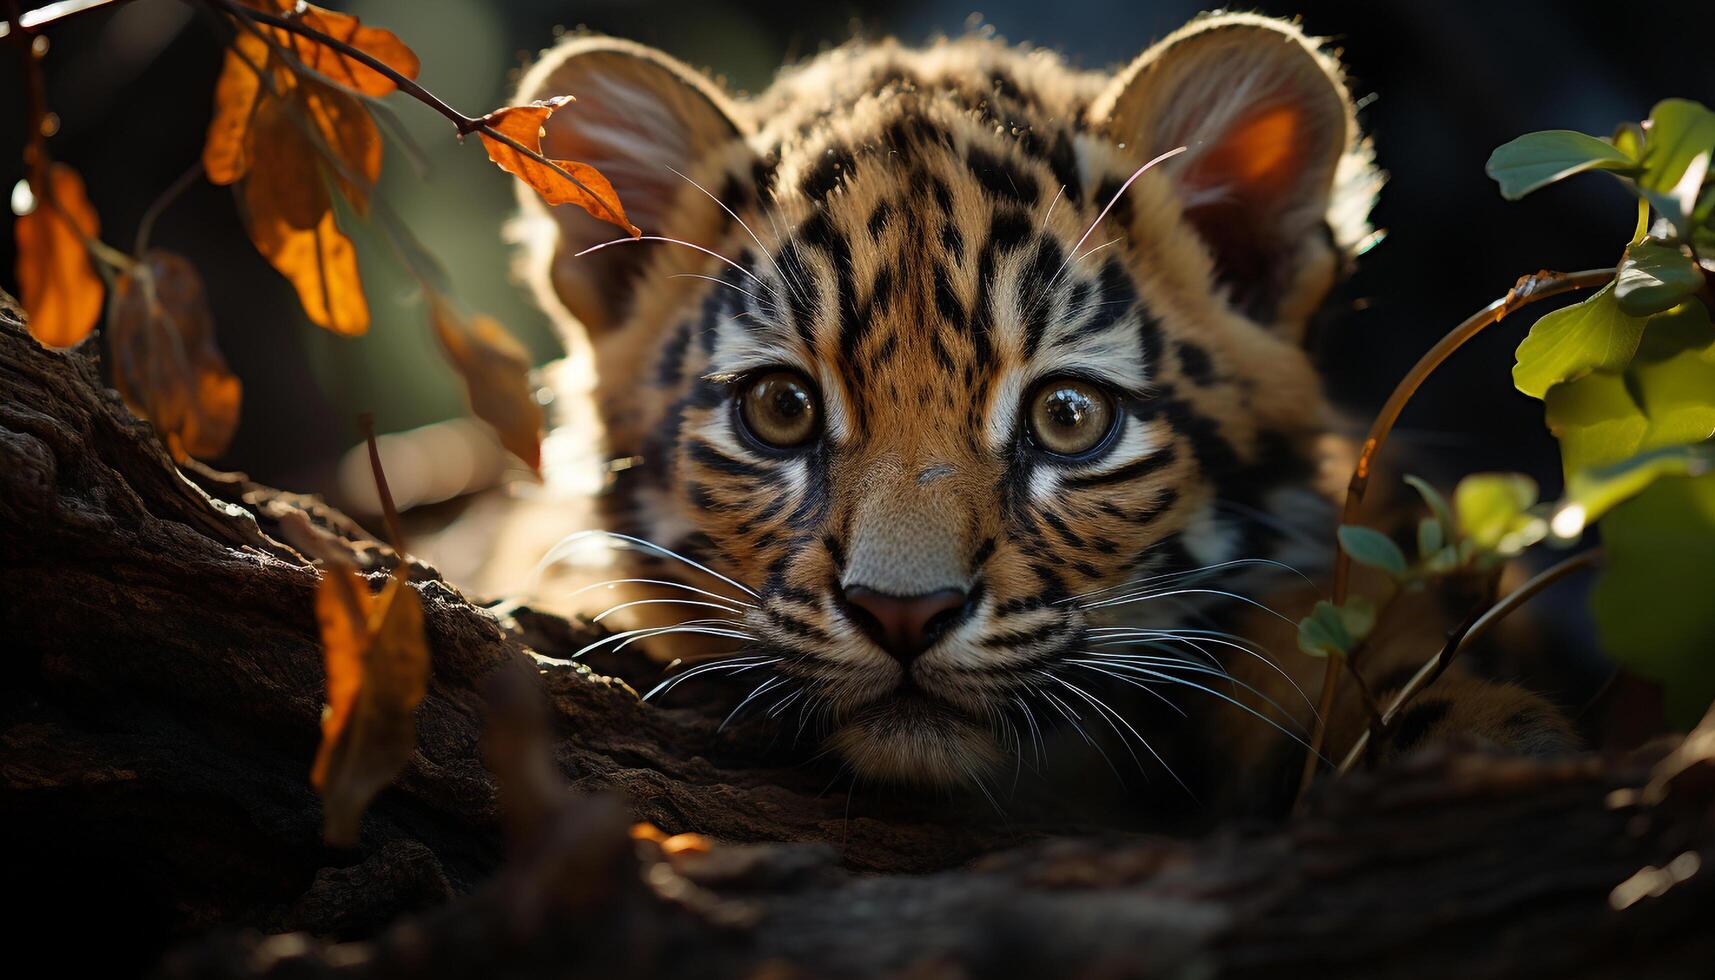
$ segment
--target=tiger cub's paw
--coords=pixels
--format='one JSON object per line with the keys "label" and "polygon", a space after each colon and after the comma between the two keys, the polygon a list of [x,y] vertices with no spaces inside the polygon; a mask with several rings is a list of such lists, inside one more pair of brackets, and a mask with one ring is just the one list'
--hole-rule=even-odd
{"label": "tiger cub's paw", "polygon": [[1396,720],[1379,756],[1388,760],[1440,741],[1467,741],[1517,755],[1550,756],[1575,751],[1581,743],[1563,712],[1545,699],[1515,684],[1447,675],[1408,704]]}

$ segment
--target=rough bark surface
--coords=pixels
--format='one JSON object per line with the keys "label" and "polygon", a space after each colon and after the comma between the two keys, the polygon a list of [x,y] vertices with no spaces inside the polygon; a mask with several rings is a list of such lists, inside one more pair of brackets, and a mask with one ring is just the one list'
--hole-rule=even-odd
{"label": "rough bark surface", "polygon": [[[587,629],[528,611],[502,617],[474,604],[424,566],[411,569],[427,613],[434,679],[418,715],[419,750],[403,775],[368,811],[359,848],[335,851],[321,844],[320,806],[306,779],[317,741],[323,677],[311,603],[319,573],[269,532],[293,508],[358,545],[380,575],[395,557],[321,503],[200,469],[181,471],[103,383],[91,354],[43,350],[0,296],[0,634],[6,638],[0,701],[0,833],[19,949],[47,950],[68,974],[87,964],[180,977],[723,976],[1590,976],[1706,976],[1715,956],[1715,725],[1671,754],[1540,762],[1440,753],[1321,788],[1307,813],[1284,825],[1228,827],[1194,840],[974,820],[931,804],[891,804],[854,815],[817,769],[771,756],[763,731],[716,736],[718,713],[642,706],[626,683],[579,668],[543,668],[530,654],[565,655],[588,639]],[[634,820],[713,838],[711,847],[633,840]]]}

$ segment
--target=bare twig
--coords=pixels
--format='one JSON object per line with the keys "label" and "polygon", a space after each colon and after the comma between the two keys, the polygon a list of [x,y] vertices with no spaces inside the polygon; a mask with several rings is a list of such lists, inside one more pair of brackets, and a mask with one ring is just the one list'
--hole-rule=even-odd
{"label": "bare twig", "polygon": [[139,256],[146,252],[155,224],[163,212],[183,194],[204,172],[204,165],[200,158],[188,168],[152,202],[140,220],[132,254]]}
{"label": "bare twig", "polygon": [[1371,742],[1379,742],[1391,729],[1402,708],[1419,692],[1435,682],[1457,657],[1504,617],[1546,588],[1571,575],[1598,564],[1602,555],[1601,548],[1596,548],[1568,557],[1534,576],[1496,603],[1480,613],[1476,611],[1451,633],[1442,648],[1398,691],[1381,717],[1381,729],[1362,734],[1337,768],[1343,775],[1353,767]]}
{"label": "bare twig", "polygon": [[[1401,412],[1425,380],[1458,349],[1479,333],[1523,306],[1575,290],[1600,286],[1612,280],[1616,270],[1609,268],[1567,273],[1543,271],[1520,279],[1506,296],[1495,301],[1465,320],[1428,351],[1398,384],[1375,419],[1363,443],[1348,489],[1340,524],[1353,524],[1373,473],[1374,462]],[[1314,777],[1326,736],[1327,723],[1337,685],[1338,671],[1333,665],[1325,664],[1316,720],[1298,788],[1299,801]],[[1331,601],[1337,606],[1345,601],[1349,582],[1350,558],[1337,542]]]}
{"label": "bare twig", "polygon": [[0,22],[0,39],[4,39],[15,31],[23,35],[39,32],[42,28],[69,17],[125,2],[130,0],[60,0],[35,9],[19,12],[13,9],[11,22]]}

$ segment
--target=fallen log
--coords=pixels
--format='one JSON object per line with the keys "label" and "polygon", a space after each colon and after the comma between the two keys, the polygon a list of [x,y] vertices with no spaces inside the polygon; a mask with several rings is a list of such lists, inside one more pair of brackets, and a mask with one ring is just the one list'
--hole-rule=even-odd
{"label": "fallen log", "polygon": [[[319,572],[272,533],[290,510],[354,544],[376,586],[399,558],[322,502],[173,461],[104,383],[90,348],[48,351],[28,337],[16,307],[0,296],[0,628],[6,638],[0,716],[0,835],[14,898],[15,949],[52,950],[61,972],[158,970],[173,977],[712,976],[1612,976],[1706,976],[1715,958],[1715,721],[1678,749],[1543,762],[1439,751],[1321,787],[1302,817],[1178,838],[1037,818],[1006,823],[942,801],[878,800],[851,813],[850,796],[759,727],[715,732],[722,716],[694,702],[673,709],[642,705],[624,678],[551,662],[590,640],[590,628],[535,612],[485,609],[418,562],[409,571],[424,606],[434,667],[411,764],[368,810],[357,849],[323,846],[320,804],[306,778],[315,752],[324,681],[312,604]],[[520,794],[519,754],[536,753],[563,784]],[[705,837],[664,844],[631,836],[634,821]],[[484,706],[500,677],[508,710]]]}

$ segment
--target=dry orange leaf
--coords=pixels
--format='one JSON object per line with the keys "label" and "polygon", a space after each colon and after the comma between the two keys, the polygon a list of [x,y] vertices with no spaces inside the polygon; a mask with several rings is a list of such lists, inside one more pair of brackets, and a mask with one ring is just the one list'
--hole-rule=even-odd
{"label": "dry orange leaf", "polygon": [[99,223],[80,176],[68,165],[53,163],[44,182],[37,168],[30,184],[35,200],[34,211],[16,218],[17,276],[22,304],[29,316],[29,331],[45,345],[67,348],[82,341],[91,331],[100,315],[105,288],[94,270],[84,242],[97,236]]}
{"label": "dry orange leaf", "polygon": [[176,458],[219,456],[229,444],[238,423],[242,389],[215,345],[213,322],[200,277],[187,260],[173,253],[154,250],[140,257],[136,265],[118,278],[109,315],[109,338],[115,363],[114,380],[120,394],[135,413],[151,421]]}
{"label": "dry orange leaf", "polygon": [[338,228],[332,209],[327,210],[313,229],[294,229],[277,215],[247,213],[246,222],[252,241],[267,260],[293,284],[306,315],[317,324],[341,334],[355,336],[367,332],[371,317],[363,291],[353,243]]}
{"label": "dry orange leaf", "polygon": [[530,376],[530,358],[525,348],[492,317],[478,315],[467,323],[441,298],[431,297],[431,321],[445,353],[463,379],[473,413],[496,430],[503,446],[536,470],[540,470],[540,443],[546,415],[534,396]]}
{"label": "dry orange leaf", "polygon": [[359,214],[367,214],[369,198],[381,172],[383,143],[379,129],[373,117],[357,98],[341,90],[305,79],[297,88],[297,102],[304,114],[318,130],[341,166],[334,167],[334,175],[347,199]]}
{"label": "dry orange leaf", "polygon": [[420,598],[399,573],[392,576],[379,596],[370,597],[361,579],[350,568],[335,564],[326,568],[317,593],[316,612],[322,635],[327,675],[327,701],[322,720],[322,739],[310,778],[324,800],[324,838],[336,847],[356,845],[363,811],[374,796],[397,776],[415,751],[414,711],[426,692],[429,658]]}
{"label": "dry orange leaf", "polygon": [[[481,133],[482,141],[492,161],[533,188],[551,205],[575,204],[596,218],[616,225],[635,237],[642,233],[626,217],[618,197],[608,180],[592,166],[572,161],[554,160],[553,164],[571,175],[577,182],[486,133]],[[483,118],[483,123],[539,155],[542,127],[553,112],[573,101],[569,95],[548,100],[498,109]]]}
{"label": "dry orange leaf", "polygon": [[260,104],[263,91],[257,69],[268,65],[269,49],[263,38],[240,30],[226,55],[215,89],[215,106],[203,152],[203,162],[207,177],[213,184],[226,185],[235,182],[249,170],[252,123]]}
{"label": "dry orange leaf", "polygon": [[[420,61],[413,51],[389,30],[362,25],[357,17],[293,0],[245,0],[249,6],[294,19],[306,27],[327,35],[378,60],[402,76],[415,80],[420,69]],[[379,97],[394,91],[396,86],[392,80],[356,59],[312,38],[267,25],[259,25],[263,31],[271,33],[280,46],[290,51],[307,67],[338,85],[364,95]]]}
{"label": "dry orange leaf", "polygon": [[251,130],[251,140],[261,151],[254,153],[242,189],[246,209],[253,219],[263,222],[278,222],[291,229],[304,230],[316,228],[333,204],[321,173],[320,156],[315,146],[298,125],[287,105],[274,98],[263,98],[257,110]]}

